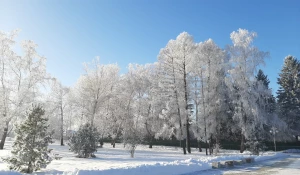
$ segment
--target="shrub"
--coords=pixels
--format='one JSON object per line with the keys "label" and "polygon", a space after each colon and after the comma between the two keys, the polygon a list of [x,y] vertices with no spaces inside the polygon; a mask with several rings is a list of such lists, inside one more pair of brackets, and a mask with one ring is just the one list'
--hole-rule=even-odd
{"label": "shrub", "polygon": [[94,152],[98,151],[97,150],[97,144],[100,138],[100,134],[98,133],[97,128],[94,127],[88,123],[79,128],[79,129],[70,139],[68,145],[70,146],[70,150],[75,153],[78,154],[77,157],[82,158],[86,158],[95,157]]}

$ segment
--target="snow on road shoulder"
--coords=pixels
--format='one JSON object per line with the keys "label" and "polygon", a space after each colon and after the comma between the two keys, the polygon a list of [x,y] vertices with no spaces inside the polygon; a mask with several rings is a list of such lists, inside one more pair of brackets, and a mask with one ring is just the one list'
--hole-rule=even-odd
{"label": "snow on road shoulder", "polygon": [[300,149],[289,149],[284,151],[282,152],[284,153],[300,153]]}
{"label": "snow on road shoulder", "polygon": [[257,162],[269,160],[279,158],[284,158],[289,156],[290,155],[281,152],[273,153],[275,152],[271,152],[260,156],[255,156],[255,161]]}

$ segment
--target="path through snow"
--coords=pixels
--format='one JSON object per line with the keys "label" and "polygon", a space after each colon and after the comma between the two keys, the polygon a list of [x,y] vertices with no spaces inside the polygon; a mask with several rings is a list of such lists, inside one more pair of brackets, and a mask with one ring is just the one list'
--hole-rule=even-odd
{"label": "path through snow", "polygon": [[192,173],[184,174],[187,175],[299,175],[300,173],[300,154],[291,154],[287,157],[280,157],[273,159],[265,161],[261,161],[251,164],[247,164],[240,166],[236,166],[233,168],[225,169],[213,170],[201,171]]}

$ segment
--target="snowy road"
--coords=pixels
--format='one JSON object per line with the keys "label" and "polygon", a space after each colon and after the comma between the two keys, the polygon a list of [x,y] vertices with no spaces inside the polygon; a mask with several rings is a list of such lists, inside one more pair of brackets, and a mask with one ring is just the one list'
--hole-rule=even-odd
{"label": "snowy road", "polygon": [[257,162],[257,163],[240,166],[236,166],[235,168],[216,170],[201,171],[188,174],[184,174],[187,175],[248,175],[246,174],[253,175],[275,175],[273,174],[280,175],[300,175],[300,154],[289,154],[291,155],[287,158],[283,159],[277,159],[269,161],[263,162]]}

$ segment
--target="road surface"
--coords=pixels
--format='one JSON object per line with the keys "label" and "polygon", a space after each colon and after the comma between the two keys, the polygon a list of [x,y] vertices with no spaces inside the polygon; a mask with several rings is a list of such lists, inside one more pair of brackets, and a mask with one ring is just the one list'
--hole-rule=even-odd
{"label": "road surface", "polygon": [[191,173],[185,175],[300,175],[300,154],[290,154],[290,156],[286,158],[282,159],[277,159],[266,161],[258,162],[250,164],[245,164],[240,166],[236,166],[233,168],[218,169],[212,170],[202,171]]}

